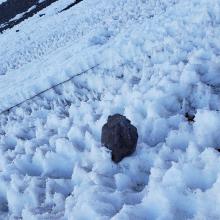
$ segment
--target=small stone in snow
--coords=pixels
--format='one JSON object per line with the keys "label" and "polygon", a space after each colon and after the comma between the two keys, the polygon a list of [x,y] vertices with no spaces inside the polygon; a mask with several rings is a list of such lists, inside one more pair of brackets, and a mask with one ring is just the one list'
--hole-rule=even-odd
{"label": "small stone in snow", "polygon": [[186,119],[190,122],[194,122],[195,117],[196,116],[187,112],[185,114]]}
{"label": "small stone in snow", "polygon": [[131,124],[129,120],[124,116],[119,114],[114,114],[116,115],[110,116],[109,115],[108,120],[107,122],[102,128],[102,130],[101,141],[104,146],[112,151],[112,160],[117,163],[119,162],[125,157],[130,155],[135,151],[137,143],[138,137],[137,128]]}

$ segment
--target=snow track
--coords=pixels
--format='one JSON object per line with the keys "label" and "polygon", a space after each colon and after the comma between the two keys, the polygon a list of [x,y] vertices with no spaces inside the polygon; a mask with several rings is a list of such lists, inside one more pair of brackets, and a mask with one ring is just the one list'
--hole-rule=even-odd
{"label": "snow track", "polygon": [[[57,38],[56,45],[57,50],[53,53],[49,49],[50,42],[44,47],[42,56],[30,56],[30,61],[22,54],[22,62],[12,67],[8,58],[6,75],[0,78],[7,79],[9,89],[2,80],[1,98],[7,106],[7,96],[13,101],[14,84],[19,95],[22,93],[22,85],[27,95],[33,92],[33,79],[37,80],[37,90],[49,82],[54,83],[76,73],[76,69],[83,70],[96,64],[100,64],[86,73],[48,91],[0,116],[0,211],[3,219],[13,219],[20,218],[27,219],[114,220],[176,220],[199,220],[220,219],[220,189],[220,155],[216,149],[220,146],[219,132],[220,126],[220,97],[219,64],[220,48],[219,40],[220,32],[220,1],[213,0],[211,5],[208,0],[187,0],[177,1],[131,1],[127,4],[126,11],[122,10],[117,20],[122,20],[123,26],[111,24],[112,30],[100,29],[92,30],[77,43],[69,39],[63,46],[61,42],[66,38]],[[101,128],[109,114],[120,113],[129,118],[138,130],[139,138],[136,152],[130,157],[124,159],[118,164],[113,163],[109,152],[100,145]],[[117,8],[111,0],[104,6],[104,1],[92,7],[108,8],[112,3],[117,10],[128,1],[119,1]],[[157,13],[144,15],[152,2],[158,5]],[[193,123],[184,116],[187,112],[196,116]],[[83,8],[87,4],[94,5],[89,0],[77,6]],[[7,52],[13,54],[23,46],[16,48]],[[130,11],[134,11],[134,17],[130,19]],[[19,80],[12,83],[13,76]],[[5,33],[4,37],[10,34],[12,30]],[[39,38],[40,45],[45,38]]]}

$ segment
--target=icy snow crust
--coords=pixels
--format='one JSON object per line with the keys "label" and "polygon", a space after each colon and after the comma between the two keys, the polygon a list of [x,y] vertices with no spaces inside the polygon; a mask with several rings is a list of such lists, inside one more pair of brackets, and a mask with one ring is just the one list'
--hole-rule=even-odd
{"label": "icy snow crust", "polygon": [[[100,18],[99,28],[94,31],[96,11],[91,11],[90,18],[93,24],[79,43],[61,34],[51,44],[48,31],[38,38],[36,34],[30,35],[43,47],[42,54],[37,54],[40,47],[32,51],[32,44],[20,43],[15,47],[3,42],[8,37],[13,36],[13,29],[0,36],[1,48],[1,61],[7,69],[2,79],[10,79],[14,73],[14,79],[20,80],[14,89],[23,97],[19,89],[23,86],[27,94],[42,89],[42,85],[51,84],[98,64],[98,66],[67,83],[45,93],[0,116],[0,207],[2,219],[44,219],[103,220],[107,219],[118,220],[151,220],[220,219],[220,153],[213,148],[220,148],[219,132],[220,128],[220,58],[220,0],[213,0],[211,4],[209,0],[149,1],[119,1],[101,1],[95,6],[91,0],[77,6],[81,10],[86,6],[102,8],[115,7],[116,18],[111,10],[102,11],[107,16],[105,22]],[[102,125],[106,122],[108,114],[120,113],[128,117],[140,132],[136,153],[115,165],[111,160],[110,153],[100,146],[100,133]],[[13,83],[1,91],[1,98],[6,94],[13,93]],[[188,122],[184,116],[187,111],[195,115],[195,122]],[[33,27],[28,22],[20,26],[27,31]],[[76,8],[66,12],[67,18],[77,12]],[[38,80],[34,91],[28,85],[33,85],[33,78]],[[47,63],[54,61],[52,69],[47,69]],[[75,51],[83,58],[74,59]],[[56,56],[60,57],[62,65],[55,61]],[[31,55],[25,55],[25,49],[30,49]],[[9,47],[4,57],[2,48]],[[60,17],[57,22],[65,22]],[[71,27],[71,21],[65,20]],[[68,25],[64,25],[62,30],[64,31]],[[29,22],[36,22],[33,17]],[[41,74],[37,75],[38,66]]]}

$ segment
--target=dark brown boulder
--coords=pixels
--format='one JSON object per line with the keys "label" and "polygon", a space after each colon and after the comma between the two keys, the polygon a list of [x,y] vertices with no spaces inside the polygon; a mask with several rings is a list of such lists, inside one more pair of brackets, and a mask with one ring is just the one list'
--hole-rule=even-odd
{"label": "dark brown boulder", "polygon": [[118,114],[114,114],[116,115],[110,116],[109,115],[108,119],[107,123],[103,125],[101,139],[102,145],[111,150],[112,154],[112,160],[117,163],[119,162],[125,157],[130,155],[135,151],[137,143],[138,137],[137,128],[131,124],[130,120],[128,120],[125,116]]}

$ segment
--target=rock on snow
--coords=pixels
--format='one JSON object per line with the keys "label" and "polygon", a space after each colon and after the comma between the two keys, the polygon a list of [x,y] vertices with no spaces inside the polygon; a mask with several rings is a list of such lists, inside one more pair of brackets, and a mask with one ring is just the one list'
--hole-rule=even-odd
{"label": "rock on snow", "polygon": [[[36,15],[0,35],[0,103],[0,109],[15,104],[41,91],[86,69],[93,68],[68,82],[42,94],[5,113],[0,115],[0,219],[25,219],[116,220],[187,220],[201,220],[220,219],[220,153],[215,149],[220,147],[219,131],[220,125],[220,89],[219,85],[220,27],[220,0],[196,0],[85,0],[68,10],[57,14],[57,4],[64,9],[65,1],[60,0],[40,12],[46,15],[41,17]],[[101,146],[101,130],[109,115],[117,114],[127,116],[138,130],[138,140],[136,151],[116,164],[112,162],[110,152]],[[194,119],[190,122],[185,116],[187,112],[194,115]]]}
{"label": "rock on snow", "polygon": [[101,140],[102,144],[110,150],[112,155],[112,159],[115,163],[119,162],[125,157],[130,155],[135,151],[137,143],[138,137],[137,128],[133,126],[129,120],[126,117],[119,114],[114,114],[116,115],[110,116],[109,115],[108,119],[107,123],[103,125],[102,129]]}

